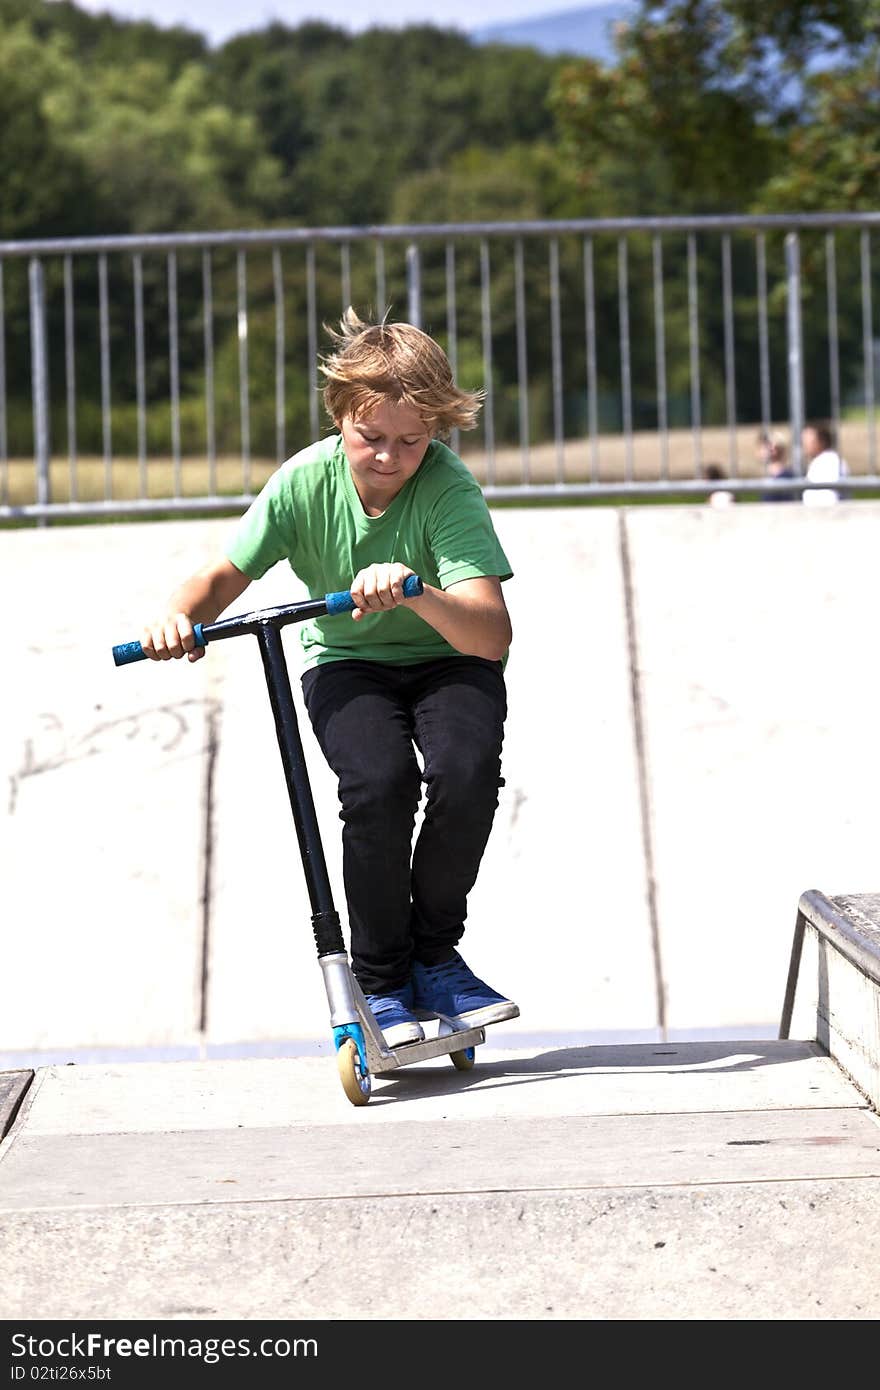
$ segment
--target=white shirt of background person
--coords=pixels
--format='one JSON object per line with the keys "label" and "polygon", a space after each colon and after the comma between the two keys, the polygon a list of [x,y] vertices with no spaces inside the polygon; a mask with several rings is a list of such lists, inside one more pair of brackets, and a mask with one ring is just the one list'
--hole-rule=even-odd
{"label": "white shirt of background person", "polygon": [[725,508],[735,503],[736,499],[734,494],[728,490],[716,490],[709,494],[707,500],[710,506],[717,508]]}
{"label": "white shirt of background person", "polygon": [[[809,460],[805,475],[806,480],[812,482],[834,482],[846,476],[848,471],[846,463],[831,446],[832,442],[830,432],[822,426],[806,426],[803,432],[802,443],[805,456]],[[806,489],[803,494],[803,504],[811,506],[832,506],[840,500],[840,494],[835,489]]]}

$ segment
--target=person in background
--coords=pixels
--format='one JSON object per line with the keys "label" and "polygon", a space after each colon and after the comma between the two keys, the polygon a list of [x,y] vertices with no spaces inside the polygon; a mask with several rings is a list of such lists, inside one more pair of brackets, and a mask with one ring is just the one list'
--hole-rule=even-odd
{"label": "person in background", "polygon": [[[761,430],[758,437],[757,454],[763,472],[767,478],[776,479],[796,478],[796,474],[789,464],[787,446],[784,436],[778,431]],[[800,500],[800,490],[777,489],[766,490],[762,495],[762,500],[775,502]]]}
{"label": "person in background", "polygon": [[[734,493],[727,489],[715,489],[708,494],[706,499],[709,505],[716,507],[727,507],[736,501]],[[707,481],[719,482],[724,480],[727,476],[722,464],[715,462],[709,462],[702,466],[700,475]]]}
{"label": "person in background", "polygon": [[[805,464],[805,478],[811,482],[835,482],[848,475],[848,466],[834,446],[833,431],[827,422],[810,422],[802,430],[801,441]],[[840,499],[840,493],[832,488],[804,489],[803,501],[806,506],[826,506],[836,504]]]}

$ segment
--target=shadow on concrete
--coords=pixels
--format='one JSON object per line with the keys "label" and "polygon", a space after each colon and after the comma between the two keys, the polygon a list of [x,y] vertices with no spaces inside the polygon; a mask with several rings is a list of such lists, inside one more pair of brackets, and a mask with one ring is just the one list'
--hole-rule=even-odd
{"label": "shadow on concrete", "polygon": [[524,1084],[556,1077],[613,1074],[628,1070],[686,1076],[696,1072],[730,1075],[813,1057],[825,1051],[814,1043],[796,1040],[746,1041],[722,1043],[687,1042],[644,1045],[567,1047],[541,1052],[531,1057],[513,1056],[480,1061],[479,1050],[472,1071],[459,1071],[442,1062],[432,1060],[375,1076],[381,1084],[369,1103],[373,1106],[388,1101],[460,1093],[476,1086],[483,1091],[498,1085]]}

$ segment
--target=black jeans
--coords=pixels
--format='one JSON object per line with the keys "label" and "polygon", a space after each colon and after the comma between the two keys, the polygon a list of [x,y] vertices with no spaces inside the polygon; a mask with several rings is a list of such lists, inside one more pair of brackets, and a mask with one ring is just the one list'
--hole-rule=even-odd
{"label": "black jeans", "polygon": [[[413,958],[429,966],[450,958],[463,933],[468,895],[475,882],[497,808],[504,723],[507,711],[505,683],[500,663],[463,656],[410,665],[354,660],[333,661],[308,670],[302,677],[305,704],[318,742],[338,781],[343,852],[343,879],[348,911],[352,968],[365,993],[382,993],[408,981]],[[423,821],[414,846],[412,837],[424,779],[426,796]],[[423,772],[415,748],[422,754]]]}

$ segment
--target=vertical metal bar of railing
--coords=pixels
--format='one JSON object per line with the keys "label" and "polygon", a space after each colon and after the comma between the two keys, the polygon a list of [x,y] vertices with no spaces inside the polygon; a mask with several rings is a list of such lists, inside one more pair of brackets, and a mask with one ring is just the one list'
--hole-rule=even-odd
{"label": "vertical metal bar of railing", "polygon": [[275,412],[276,434],[276,462],[280,465],[284,460],[286,453],[285,408],[285,323],[283,277],[282,264],[280,248],[276,247],[272,253],[273,286],[275,315]]}
{"label": "vertical metal bar of railing", "polygon": [[868,439],[868,472],[873,475],[877,472],[874,365],[872,293],[871,288],[871,264],[870,233],[863,229],[860,240],[861,285],[863,332],[864,388],[864,398]]}
{"label": "vertical metal bar of railing", "polygon": [[486,395],[484,405],[484,436],[486,451],[487,482],[491,485],[495,480],[495,444],[492,333],[490,283],[490,259],[488,238],[482,238],[480,244],[481,312],[483,363]]}
{"label": "vertical metal bar of railing", "polygon": [[210,249],[204,249],[202,259],[203,335],[205,385],[206,444],[208,467],[208,489],[211,496],[217,495],[217,464],[215,408],[214,349],[212,262]]}
{"label": "vertical metal bar of railing", "polygon": [[627,483],[633,482],[633,441],[630,325],[628,275],[628,245],[625,237],[619,237],[618,242],[618,311],[619,315],[622,410],[622,424],[624,435],[625,455],[624,478]]}
{"label": "vertical metal bar of railing", "polygon": [[179,330],[177,284],[177,262],[176,253],[171,251],[167,259],[169,345],[170,418],[172,451],[174,497],[179,498],[182,493],[179,369]]}
{"label": "vertical metal bar of railing", "polygon": [[780,1040],[787,1040],[790,1036],[790,1032],[800,966],[802,958],[807,919],[800,907],[797,913],[794,935],[790,955],[778,1036]]}
{"label": "vertical metal bar of railing", "polygon": [[7,407],[6,356],[5,345],[6,329],[4,271],[4,263],[0,258],[0,497],[5,505],[9,504],[10,497],[9,474]]}
{"label": "vertical metal bar of railing", "polygon": [[[454,242],[448,241],[445,247],[445,280],[447,335],[447,354],[454,381],[458,380],[458,340],[456,278],[456,255]],[[454,452],[458,453],[460,448],[460,431],[457,427],[451,431],[450,444]]]}
{"label": "vertical metal bar of railing", "polygon": [[340,246],[340,273],[342,296],[342,309],[343,313],[352,303],[351,249],[349,242],[342,242]]}
{"label": "vertical metal bar of railing", "polygon": [[237,254],[237,314],[239,357],[239,382],[242,478],[242,491],[246,496],[251,494],[250,418],[248,338],[247,289],[247,267],[246,252],[240,249]]}
{"label": "vertical metal bar of railing", "polygon": [[834,233],[827,233],[825,240],[826,266],[826,292],[828,331],[830,414],[835,441],[839,441],[840,421],[840,372],[836,258],[836,246]]}
{"label": "vertical metal bar of railing", "polygon": [[729,233],[722,236],[722,291],[725,373],[725,396],[728,436],[728,468],[731,477],[736,477],[738,472],[736,425],[736,406],[733,309],[731,240]]}
{"label": "vertical metal bar of railing", "polygon": [[139,495],[142,499],[148,495],[148,485],[146,458],[146,402],[145,369],[145,342],[142,256],[136,252],[132,257],[133,267],[134,309],[135,319],[135,364]]}
{"label": "vertical metal bar of railing", "polygon": [[112,428],[110,386],[109,296],[108,289],[108,274],[107,257],[105,253],[101,253],[98,258],[99,280],[99,320],[102,432],[104,471],[104,496],[106,501],[112,497]]}
{"label": "vertical metal bar of railing", "polygon": [[417,243],[413,242],[407,246],[406,255],[407,311],[408,321],[417,328],[421,328],[422,322],[422,301],[421,278],[420,250]]}
{"label": "vertical metal bar of railing", "polygon": [[528,483],[530,474],[529,449],[529,419],[527,333],[524,262],[524,246],[522,238],[516,238],[514,250],[515,293],[515,309],[519,432],[521,463],[521,482]]}
{"label": "vertical metal bar of railing", "polygon": [[312,437],[317,439],[319,432],[319,409],[317,359],[318,348],[317,337],[317,299],[315,249],[314,243],[310,242],[306,249],[307,332],[308,344],[308,354],[307,375],[309,386],[309,417]]}
{"label": "vertical metal bar of railing", "polygon": [[657,415],[660,438],[660,476],[662,481],[669,481],[669,438],[666,367],[665,316],[663,276],[662,241],[658,235],[652,240],[652,260],[655,343]]}
{"label": "vertical metal bar of railing", "polygon": [[799,475],[803,474],[803,457],[801,435],[805,424],[801,303],[800,252],[798,233],[788,233],[785,240],[787,311],[787,344],[789,423],[792,446],[792,460],[795,470]]}
{"label": "vertical metal bar of railing", "polygon": [[690,232],[687,239],[688,317],[691,417],[694,463],[694,477],[699,476],[702,460],[701,384],[700,375],[699,340],[698,271],[695,235]]}
{"label": "vertical metal bar of railing", "polygon": [[756,235],[756,265],[759,355],[759,384],[761,408],[761,422],[763,430],[768,433],[772,420],[772,407],[769,354],[768,308],[766,254],[766,240],[763,232]]}
{"label": "vertical metal bar of railing", "polygon": [[590,480],[595,483],[599,480],[598,423],[598,400],[594,262],[592,237],[584,238],[583,249],[585,305],[585,340],[588,432],[590,444]]}
{"label": "vertical metal bar of railing", "polygon": [[381,240],[377,240],[375,248],[375,272],[376,294],[376,305],[374,317],[376,321],[382,321],[387,311],[386,294],[385,252],[384,244]]}
{"label": "vertical metal bar of railing", "polygon": [[47,505],[50,499],[50,459],[48,359],[46,335],[45,277],[42,262],[34,256],[29,262],[29,277],[32,401],[36,482],[36,503],[41,506]]}
{"label": "vertical metal bar of railing", "polygon": [[565,473],[564,456],[563,385],[560,298],[559,247],[558,238],[551,238],[549,249],[549,265],[551,328],[551,372],[553,407],[553,425],[557,483],[563,482]]}
{"label": "vertical metal bar of railing", "polygon": [[68,458],[68,493],[70,501],[76,501],[78,496],[77,463],[75,352],[74,303],[72,257],[66,254],[63,265],[64,303],[65,387]]}

